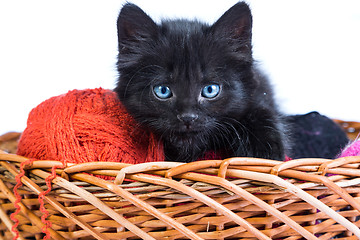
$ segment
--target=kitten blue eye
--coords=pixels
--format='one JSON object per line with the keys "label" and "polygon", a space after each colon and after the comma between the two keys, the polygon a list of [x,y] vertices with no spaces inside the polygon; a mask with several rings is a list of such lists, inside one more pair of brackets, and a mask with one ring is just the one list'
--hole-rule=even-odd
{"label": "kitten blue eye", "polygon": [[212,85],[208,85],[203,88],[202,92],[202,96],[206,98],[213,98],[217,96],[219,94],[220,90],[220,86],[216,84],[210,84]]}
{"label": "kitten blue eye", "polygon": [[161,99],[166,99],[171,97],[172,95],[172,93],[169,87],[162,85],[158,85],[154,87],[153,90],[156,96],[160,98]]}

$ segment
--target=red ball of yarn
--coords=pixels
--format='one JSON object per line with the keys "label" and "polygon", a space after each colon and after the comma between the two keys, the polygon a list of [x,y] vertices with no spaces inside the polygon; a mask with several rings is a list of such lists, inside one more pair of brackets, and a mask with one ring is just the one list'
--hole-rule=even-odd
{"label": "red ball of yarn", "polygon": [[129,163],[133,164],[154,161],[164,161],[163,146],[155,136],[147,130],[140,127],[128,113],[118,99],[115,93],[109,90],[99,89],[76,90],[70,91],[66,94],[50,98],[39,105],[30,112],[28,119],[27,126],[23,133],[19,142],[17,154],[31,158],[41,159],[58,160],[64,162],[80,163],[87,162],[104,161]]}

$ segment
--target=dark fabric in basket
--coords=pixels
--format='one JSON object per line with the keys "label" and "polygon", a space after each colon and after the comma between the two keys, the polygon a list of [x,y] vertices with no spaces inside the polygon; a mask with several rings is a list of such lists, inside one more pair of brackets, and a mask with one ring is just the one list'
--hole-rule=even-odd
{"label": "dark fabric in basket", "polygon": [[341,151],[349,142],[349,140],[344,130],[332,120],[327,117],[316,112],[312,112],[302,115],[297,115],[289,116],[287,120],[289,124],[291,135],[292,148],[291,151],[288,155],[293,159],[302,158],[325,158],[334,159],[339,155]]}

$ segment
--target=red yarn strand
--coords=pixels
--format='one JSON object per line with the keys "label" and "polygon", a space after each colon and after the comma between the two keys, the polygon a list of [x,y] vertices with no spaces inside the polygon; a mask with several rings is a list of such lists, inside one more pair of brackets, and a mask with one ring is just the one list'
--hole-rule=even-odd
{"label": "red yarn strand", "polygon": [[46,195],[47,194],[51,191],[52,187],[52,180],[57,177],[56,170],[58,168],[64,168],[64,164],[63,166],[56,165],[52,167],[51,171],[51,175],[48,176],[45,180],[47,187],[48,187],[46,191],[41,192],[38,197],[38,199],[40,203],[40,211],[43,215],[41,217],[41,221],[42,221],[44,225],[42,229],[42,231],[45,235],[43,239],[46,240],[51,238],[50,233],[48,229],[51,228],[51,222],[47,220],[47,218],[49,215],[49,213],[45,207],[45,204],[44,199]]}
{"label": "red yarn strand", "polygon": [[31,165],[34,160],[35,159],[28,159],[20,164],[20,172],[19,174],[15,176],[16,184],[13,190],[14,195],[16,199],[15,198],[14,206],[16,210],[10,215],[10,218],[14,223],[11,230],[15,235],[12,240],[16,240],[19,236],[19,232],[17,228],[19,224],[19,221],[16,216],[17,216],[21,209],[19,203],[21,202],[22,198],[20,194],[18,192],[18,188],[22,186],[21,178],[25,175],[24,167],[27,165]]}

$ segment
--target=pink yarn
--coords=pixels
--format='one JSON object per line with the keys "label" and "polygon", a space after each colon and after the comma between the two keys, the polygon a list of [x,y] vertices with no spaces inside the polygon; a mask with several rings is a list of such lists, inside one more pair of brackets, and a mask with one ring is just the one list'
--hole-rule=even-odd
{"label": "pink yarn", "polygon": [[357,139],[345,148],[342,152],[339,157],[356,156],[360,156],[360,139]]}

